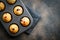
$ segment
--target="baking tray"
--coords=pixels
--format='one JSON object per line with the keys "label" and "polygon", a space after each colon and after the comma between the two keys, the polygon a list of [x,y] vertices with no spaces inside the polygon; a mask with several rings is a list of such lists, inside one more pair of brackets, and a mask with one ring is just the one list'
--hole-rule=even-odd
{"label": "baking tray", "polygon": [[[30,14],[21,0],[17,0],[15,4],[12,5],[8,4],[6,0],[0,0],[0,1],[4,2],[5,6],[5,10],[0,12],[0,20],[2,24],[10,36],[16,36],[20,34],[30,28],[33,23],[33,19],[31,15]],[[6,23],[2,20],[2,16],[4,12],[8,12],[12,15],[12,19],[11,22],[7,23]],[[16,6],[19,5],[23,7],[24,11],[22,15],[18,16],[15,15],[13,11],[14,7]],[[18,24],[19,28],[19,30],[16,34],[12,34],[9,30],[9,25],[11,24],[14,23]],[[30,19],[30,23],[27,27],[23,27],[20,23],[20,19],[25,16],[26,16]]]}

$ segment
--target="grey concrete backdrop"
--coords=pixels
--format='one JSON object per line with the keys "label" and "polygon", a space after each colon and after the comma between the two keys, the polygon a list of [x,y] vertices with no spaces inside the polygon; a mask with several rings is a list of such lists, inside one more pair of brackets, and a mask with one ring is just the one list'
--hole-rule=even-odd
{"label": "grey concrete backdrop", "polygon": [[20,35],[18,36],[20,37],[13,38],[8,36],[6,32],[3,28],[4,27],[0,26],[0,40],[60,40],[60,0],[22,0],[25,5],[28,6],[38,13],[40,14],[41,18],[40,20],[36,26],[33,30],[31,34],[29,35],[27,35],[23,33]]}

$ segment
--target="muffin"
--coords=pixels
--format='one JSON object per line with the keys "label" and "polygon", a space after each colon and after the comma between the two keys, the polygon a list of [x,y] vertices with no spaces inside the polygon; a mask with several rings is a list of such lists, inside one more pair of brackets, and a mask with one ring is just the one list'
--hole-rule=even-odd
{"label": "muffin", "polygon": [[5,8],[5,4],[2,2],[0,2],[0,11],[3,11]]}
{"label": "muffin", "polygon": [[14,4],[16,1],[17,0],[7,0],[8,4]]}
{"label": "muffin", "polygon": [[23,8],[20,6],[15,6],[14,9],[14,14],[18,15],[18,16],[22,14],[23,12]]}
{"label": "muffin", "polygon": [[29,25],[30,23],[30,19],[27,17],[23,17],[20,22],[22,25],[23,26],[25,27]]}
{"label": "muffin", "polygon": [[10,22],[12,18],[10,13],[6,12],[5,12],[2,17],[3,21],[6,22]]}
{"label": "muffin", "polygon": [[9,28],[9,30],[10,32],[15,34],[16,33],[17,33],[19,29],[18,27],[19,26],[15,24],[11,24]]}

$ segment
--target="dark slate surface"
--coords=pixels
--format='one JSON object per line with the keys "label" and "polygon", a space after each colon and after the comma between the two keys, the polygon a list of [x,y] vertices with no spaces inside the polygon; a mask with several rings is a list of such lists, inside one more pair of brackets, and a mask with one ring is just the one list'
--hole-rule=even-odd
{"label": "dark slate surface", "polygon": [[30,35],[27,35],[23,33],[17,37],[13,38],[15,37],[9,37],[5,30],[4,30],[2,26],[0,26],[0,40],[30,40],[28,39],[33,40],[60,40],[60,0],[23,0],[24,4],[27,6],[28,6],[34,10],[34,11],[39,13],[41,17],[40,21],[39,22],[35,27]]}

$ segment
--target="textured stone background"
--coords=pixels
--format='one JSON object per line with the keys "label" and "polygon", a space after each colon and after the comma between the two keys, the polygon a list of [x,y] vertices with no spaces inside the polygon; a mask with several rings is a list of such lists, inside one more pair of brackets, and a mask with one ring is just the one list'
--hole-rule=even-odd
{"label": "textured stone background", "polygon": [[31,34],[29,35],[25,35],[27,34],[23,33],[17,37],[13,38],[9,36],[8,35],[2,26],[0,26],[0,40],[60,40],[60,0],[22,0],[26,6],[28,6],[38,13],[40,14],[41,18],[37,25],[36,26],[33,30]]}

